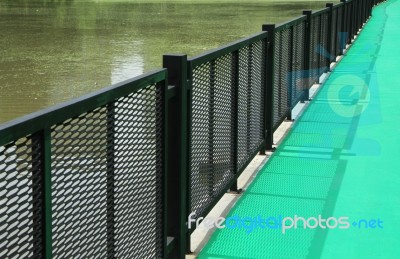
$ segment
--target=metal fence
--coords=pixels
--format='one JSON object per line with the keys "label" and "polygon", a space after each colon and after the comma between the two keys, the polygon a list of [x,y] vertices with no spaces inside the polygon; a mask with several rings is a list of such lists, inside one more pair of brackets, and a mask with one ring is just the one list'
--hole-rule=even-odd
{"label": "metal fence", "polygon": [[273,50],[273,61],[272,62],[274,70],[269,76],[273,78],[273,91],[272,95],[273,99],[273,118],[272,129],[269,130],[275,131],[284,120],[291,117],[291,111],[298,101],[304,99],[305,91],[307,87],[308,78],[305,72],[305,57],[306,21],[306,17],[303,16],[277,26],[273,25],[265,26],[265,30],[270,34],[270,40]]}
{"label": "metal fence", "polygon": [[266,57],[265,53],[267,33],[264,32],[214,51],[189,59],[188,64],[188,76],[190,83],[189,97],[191,101],[189,105],[189,159],[190,211],[195,212],[197,216],[205,216],[210,209],[217,197],[221,196],[243,170],[263,145],[264,137],[264,98],[266,63]]}
{"label": "metal fence", "polygon": [[256,154],[272,148],[274,132],[284,120],[291,118],[291,111],[298,102],[308,100],[308,90],[343,52],[369,17],[373,6],[381,1],[371,0],[351,0],[336,4],[315,12],[305,10],[302,16],[279,25],[269,24],[263,26],[263,32],[193,58],[188,58],[184,55],[167,55],[163,57],[164,69],[138,77],[8,123],[0,125],[0,258],[62,258],[66,257],[131,258],[183,258],[190,249],[190,236],[195,226],[189,229],[187,218],[193,212],[196,218],[206,215],[227,190],[239,191],[236,183],[238,177]]}
{"label": "metal fence", "polygon": [[139,78],[121,83],[61,105],[0,126],[0,169],[1,201],[0,215],[1,223],[0,258],[88,258],[92,257],[145,258],[162,258],[164,253],[163,237],[164,231],[163,179],[165,158],[164,158],[166,71],[162,70]]}
{"label": "metal fence", "polygon": [[[267,90],[272,89],[269,95],[273,97],[271,101],[272,118],[266,130],[273,133],[285,119],[291,119],[291,111],[298,102],[309,99],[309,89],[314,83],[318,83],[321,75],[329,71],[331,62],[335,62],[337,56],[341,55],[346,47],[354,38],[360,29],[369,17],[374,3],[373,1],[351,0],[337,4],[327,3],[327,8],[316,11],[305,10],[302,16],[279,25],[272,24],[264,25],[263,30],[267,31],[270,47],[270,57],[267,62],[271,63],[268,74],[273,76],[267,76],[267,80],[271,86],[267,85]],[[272,134],[268,134],[266,141],[266,146],[271,148],[272,140]]]}

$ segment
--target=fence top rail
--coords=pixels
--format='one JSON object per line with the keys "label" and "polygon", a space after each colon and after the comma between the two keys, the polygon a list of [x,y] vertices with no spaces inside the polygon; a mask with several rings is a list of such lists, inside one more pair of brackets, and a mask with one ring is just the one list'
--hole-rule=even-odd
{"label": "fence top rail", "polygon": [[288,21],[277,25],[275,29],[275,31],[281,31],[293,26],[294,26],[301,23],[307,19],[307,16],[305,15],[303,15],[296,18],[292,19]]}
{"label": "fence top rail", "polygon": [[336,9],[343,6],[345,4],[342,2],[340,3],[336,3],[338,4],[333,5],[333,9]]}
{"label": "fence top rail", "polygon": [[229,44],[210,51],[206,52],[194,57],[189,58],[188,60],[190,63],[190,67],[193,68],[205,63],[216,59],[222,56],[232,52],[236,51],[245,46],[251,45],[253,43],[260,40],[268,38],[267,37],[268,33],[266,32],[260,32],[250,36],[242,39],[231,43]]}
{"label": "fence top rail", "polygon": [[329,12],[330,10],[330,8],[325,8],[315,11],[312,12],[312,17],[318,16]]}
{"label": "fence top rail", "polygon": [[1,146],[54,125],[62,122],[68,119],[73,118],[97,108],[105,105],[117,99],[135,92],[149,85],[155,84],[166,80],[167,74],[166,69],[159,69],[121,82],[101,89],[74,99],[55,105],[2,124],[0,124],[0,146]]}

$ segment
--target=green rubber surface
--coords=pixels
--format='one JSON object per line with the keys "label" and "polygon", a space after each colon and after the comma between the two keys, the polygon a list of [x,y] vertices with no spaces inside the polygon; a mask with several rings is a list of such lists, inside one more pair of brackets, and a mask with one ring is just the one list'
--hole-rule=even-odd
{"label": "green rubber surface", "polygon": [[[243,227],[217,229],[198,257],[202,259],[209,258],[247,258],[385,258],[400,258],[400,72],[400,0],[389,0],[374,8],[372,17],[345,56],[319,91],[317,95],[294,125],[290,132],[235,205],[227,217],[251,218],[284,217],[297,215],[306,218],[320,215],[324,218],[348,216],[350,225],[347,229],[302,228],[288,229],[284,235],[280,229],[255,227],[251,231]],[[379,219],[383,223],[378,228],[375,223],[364,223]]]}

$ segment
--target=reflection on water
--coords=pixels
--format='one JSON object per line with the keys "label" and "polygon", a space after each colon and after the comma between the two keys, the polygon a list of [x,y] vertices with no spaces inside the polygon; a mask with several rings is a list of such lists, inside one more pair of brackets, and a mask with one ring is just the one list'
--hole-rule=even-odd
{"label": "reflection on water", "polygon": [[113,57],[111,68],[112,69],[111,74],[111,84],[114,84],[135,76],[142,74],[144,71],[144,55],[143,55],[137,51],[143,48],[143,41],[133,41],[129,43],[133,48],[124,55],[118,56]]}
{"label": "reflection on water", "polygon": [[260,0],[236,0],[217,2],[204,0],[196,1],[184,0],[172,2],[161,0],[142,1],[128,0],[79,1],[67,0],[62,1],[48,0],[7,0],[0,3],[0,123],[94,90],[141,74],[145,71],[161,67],[162,55],[166,53],[185,53],[191,56],[252,34],[259,31],[263,23],[279,23],[301,14],[301,10],[313,8],[318,9],[324,7],[325,2],[272,2]]}

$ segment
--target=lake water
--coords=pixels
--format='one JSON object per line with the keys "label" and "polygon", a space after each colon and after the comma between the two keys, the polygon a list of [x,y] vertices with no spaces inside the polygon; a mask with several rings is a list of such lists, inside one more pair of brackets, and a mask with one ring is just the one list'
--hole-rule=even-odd
{"label": "lake water", "polygon": [[306,1],[274,2],[262,0],[180,0],[176,1],[158,0],[119,1],[107,0],[92,1],[54,0],[0,0],[0,123],[4,122],[109,85],[141,74],[147,71],[161,67],[162,55],[168,53],[184,53],[191,56],[253,34],[261,30],[261,25],[265,23],[280,23],[300,15],[303,9],[319,9],[325,7],[325,1]]}

